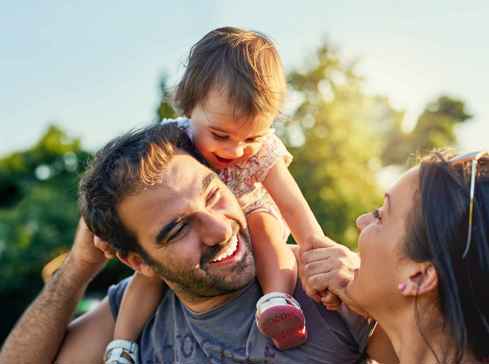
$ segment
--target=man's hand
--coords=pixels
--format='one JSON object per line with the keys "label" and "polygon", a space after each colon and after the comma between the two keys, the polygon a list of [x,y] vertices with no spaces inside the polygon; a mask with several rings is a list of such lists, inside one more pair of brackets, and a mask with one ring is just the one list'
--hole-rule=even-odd
{"label": "man's hand", "polygon": [[348,304],[349,299],[345,291],[346,286],[353,280],[353,271],[359,267],[360,263],[358,255],[342,245],[334,242],[327,238],[322,239],[317,239],[310,245],[315,247],[307,251],[301,250],[299,269],[302,283],[307,294],[315,300],[320,301],[329,309],[338,309],[342,301]]}

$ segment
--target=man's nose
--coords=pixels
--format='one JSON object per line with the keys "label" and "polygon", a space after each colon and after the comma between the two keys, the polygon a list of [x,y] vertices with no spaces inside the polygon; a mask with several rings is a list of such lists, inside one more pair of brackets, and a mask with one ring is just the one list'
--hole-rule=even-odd
{"label": "man's nose", "polygon": [[230,239],[233,233],[233,230],[231,220],[219,213],[212,211],[202,211],[197,214],[196,219],[200,242],[210,246],[223,243]]}
{"label": "man's nose", "polygon": [[356,220],[356,225],[360,232],[361,231],[370,223],[370,222],[372,218],[373,218],[371,213],[367,213],[360,215]]}

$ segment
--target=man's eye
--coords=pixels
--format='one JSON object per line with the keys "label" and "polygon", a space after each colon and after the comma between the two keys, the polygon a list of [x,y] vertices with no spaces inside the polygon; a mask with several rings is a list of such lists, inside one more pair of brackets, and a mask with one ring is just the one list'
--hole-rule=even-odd
{"label": "man's eye", "polygon": [[227,135],[223,135],[214,133],[211,133],[213,137],[217,140],[227,140],[228,138],[228,136]]}
{"label": "man's eye", "polygon": [[179,222],[172,228],[168,234],[167,242],[169,242],[176,239],[182,234],[186,227],[188,223],[184,221],[180,221],[182,222]]}
{"label": "man's eye", "polygon": [[219,200],[220,196],[220,191],[218,187],[217,187],[213,189],[212,190],[207,197],[206,202],[207,205],[210,206],[214,204]]}

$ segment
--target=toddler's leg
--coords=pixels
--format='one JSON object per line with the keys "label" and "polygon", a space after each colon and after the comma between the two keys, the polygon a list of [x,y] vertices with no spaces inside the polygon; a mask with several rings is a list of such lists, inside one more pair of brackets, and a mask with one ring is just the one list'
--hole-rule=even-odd
{"label": "toddler's leg", "polygon": [[264,293],[281,292],[291,294],[293,293],[297,282],[297,264],[294,254],[284,241],[284,229],[283,222],[269,213],[260,211],[252,213],[247,216],[248,225],[255,254],[257,275],[260,284]]}
{"label": "toddler's leg", "polygon": [[247,219],[256,259],[257,276],[265,295],[258,301],[256,319],[258,327],[263,334],[270,337],[277,348],[283,350],[301,345],[307,338],[304,315],[297,301],[291,296],[297,283],[297,269],[295,256],[292,251],[284,242],[284,227],[282,221],[267,212],[255,212],[248,215]]}
{"label": "toddler's leg", "polygon": [[136,341],[146,322],[155,311],[160,301],[165,288],[164,283],[159,277],[149,278],[139,273],[135,273],[128,285],[124,293],[119,310],[115,326],[114,335],[114,340],[108,346],[106,350],[105,359],[106,364],[119,363],[130,364],[137,363],[137,346]]}

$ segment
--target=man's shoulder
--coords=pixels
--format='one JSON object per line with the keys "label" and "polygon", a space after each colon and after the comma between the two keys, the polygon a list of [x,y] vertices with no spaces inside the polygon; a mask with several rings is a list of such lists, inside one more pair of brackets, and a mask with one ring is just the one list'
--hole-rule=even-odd
{"label": "man's shoulder", "polygon": [[322,304],[318,304],[308,297],[302,288],[300,282],[298,282],[294,295],[296,299],[301,305],[306,317],[306,325],[311,336],[315,335],[323,338],[323,342],[327,338],[335,337],[335,340],[339,341],[350,347],[353,351],[364,352],[366,348],[369,334],[371,330],[371,322],[354,313],[344,306],[340,311],[334,311],[326,309]]}

